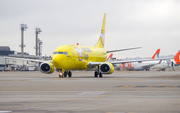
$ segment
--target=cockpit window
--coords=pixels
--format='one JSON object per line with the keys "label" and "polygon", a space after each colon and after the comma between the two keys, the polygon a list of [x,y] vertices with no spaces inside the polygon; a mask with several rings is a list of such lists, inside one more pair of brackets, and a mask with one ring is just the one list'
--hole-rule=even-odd
{"label": "cockpit window", "polygon": [[67,55],[69,53],[67,52],[63,52],[64,55]]}
{"label": "cockpit window", "polygon": [[67,52],[55,52],[52,54],[62,54],[67,55],[69,53]]}

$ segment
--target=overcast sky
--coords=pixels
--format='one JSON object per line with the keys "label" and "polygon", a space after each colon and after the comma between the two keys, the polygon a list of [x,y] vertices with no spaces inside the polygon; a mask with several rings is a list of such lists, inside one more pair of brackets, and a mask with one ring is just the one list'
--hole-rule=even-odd
{"label": "overcast sky", "polygon": [[180,0],[0,0],[0,46],[9,46],[13,50],[20,52],[22,50],[19,46],[21,42],[21,37],[20,24],[22,23],[27,24],[28,28],[24,33],[24,42],[26,46],[23,51],[30,53],[31,55],[35,55],[35,28],[38,27],[43,31],[39,34],[39,38],[43,41],[43,46],[42,51],[43,55],[52,55],[54,49],[61,45],[72,44],[80,43],[80,45],[91,46],[95,45],[99,37],[103,19],[104,13],[106,13],[106,23],[105,44],[105,48],[108,50],[119,49],[133,47],[142,47],[142,49],[119,52],[114,54],[117,58],[134,57],[140,56],[141,57],[148,57],[153,55],[158,48],[162,49],[160,55],[176,54],[177,51],[180,50]]}

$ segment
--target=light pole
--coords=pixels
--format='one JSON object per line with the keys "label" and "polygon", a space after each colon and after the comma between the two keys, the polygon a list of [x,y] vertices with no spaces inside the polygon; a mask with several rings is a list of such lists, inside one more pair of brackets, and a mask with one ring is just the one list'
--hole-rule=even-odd
{"label": "light pole", "polygon": [[39,35],[41,31],[42,32],[40,28],[35,28],[36,40],[36,47],[35,45],[36,52],[36,56],[38,56],[38,33]]}
{"label": "light pole", "polygon": [[43,42],[41,42],[43,41],[39,39],[39,56],[41,56],[42,52],[41,54],[42,48],[42,46],[41,46]]}
{"label": "light pole", "polygon": [[26,24],[20,24],[21,28],[21,45],[18,46],[21,47],[21,55],[23,58],[24,52],[24,46],[25,48],[24,41],[24,31],[28,28]]}

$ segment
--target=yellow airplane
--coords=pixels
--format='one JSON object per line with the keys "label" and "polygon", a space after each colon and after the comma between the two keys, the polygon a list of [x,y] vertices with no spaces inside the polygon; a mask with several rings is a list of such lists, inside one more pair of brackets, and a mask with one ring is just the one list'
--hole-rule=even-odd
{"label": "yellow airplane", "polygon": [[[105,29],[106,13],[104,13],[103,24],[102,22],[102,27],[99,39],[95,46],[90,46],[70,45],[64,45],[59,47],[54,50],[52,57],[52,61],[46,61],[27,59],[22,59],[25,60],[37,62],[44,62],[40,64],[40,69],[42,73],[50,74],[54,72],[54,70],[58,71],[59,72],[59,76],[60,78],[67,77],[67,76],[71,78],[72,74],[71,70],[86,70],[95,69],[94,77],[100,77],[104,76],[101,74],[109,74],[113,73],[114,69],[114,68],[113,64],[117,64],[122,63],[122,64],[130,62],[138,62],[156,60],[164,60],[159,58],[158,59],[154,59],[134,60],[124,61],[106,62],[107,54],[108,53],[114,52],[128,50],[141,48],[139,47],[123,49],[108,51],[104,48],[105,38]],[[15,59],[19,59],[17,58],[12,58]]]}
{"label": "yellow airplane", "polygon": [[[45,62],[40,65],[41,72],[43,73],[47,73],[49,74],[54,72],[54,66],[59,73],[59,77],[61,78],[62,77],[71,77],[72,75],[71,71],[69,70],[83,70],[88,69],[97,68],[94,75],[96,77],[102,77],[102,74],[109,74],[113,73],[114,69],[113,65],[111,63],[107,62],[105,62],[106,60],[108,51],[104,48],[105,36],[105,29],[106,13],[104,13],[104,15],[102,27],[100,36],[98,42],[96,43],[94,47],[89,46],[71,45],[64,45],[59,47],[55,49],[53,54],[52,57],[52,63],[50,62]],[[138,46],[137,48],[133,48],[125,49],[110,51],[111,52],[126,50],[135,49],[139,48]]]}

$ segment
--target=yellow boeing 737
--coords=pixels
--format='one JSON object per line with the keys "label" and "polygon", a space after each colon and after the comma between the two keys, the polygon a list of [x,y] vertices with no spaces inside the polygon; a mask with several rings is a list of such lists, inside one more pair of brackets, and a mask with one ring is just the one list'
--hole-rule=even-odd
{"label": "yellow boeing 737", "polygon": [[[96,77],[102,77],[102,74],[109,74],[113,73],[114,69],[113,65],[111,63],[107,62],[105,62],[106,60],[108,51],[104,48],[105,36],[105,26],[106,14],[105,12],[104,17],[101,32],[100,36],[98,41],[94,47],[89,46],[71,45],[64,45],[59,47],[55,49],[53,54],[52,57],[52,63],[50,62],[45,62],[40,65],[40,69],[42,73],[53,73],[55,67],[56,69],[59,73],[59,77],[68,77],[66,76],[71,77],[72,75],[72,74],[70,70],[81,70],[88,69],[97,68],[94,75]],[[111,52],[126,50],[133,49],[138,49],[136,48],[127,48],[129,49],[125,49],[110,51]]]}
{"label": "yellow boeing 737", "polygon": [[[107,54],[108,53],[127,50],[136,49],[140,48],[141,47],[123,49],[108,51],[104,48],[105,40],[105,29],[106,13],[104,13],[104,15],[102,27],[99,39],[97,43],[93,47],[89,46],[71,45],[64,45],[59,47],[54,50],[52,57],[52,61],[47,62],[47,61],[36,60],[26,59],[22,59],[25,60],[37,62],[44,62],[40,64],[40,69],[42,73],[50,74],[54,72],[54,70],[58,71],[59,73],[59,77],[71,77],[72,75],[71,70],[89,70],[93,69],[95,70],[94,77],[100,77],[104,76],[101,74],[109,74],[113,73],[114,69],[113,63],[114,64],[122,63],[122,64],[130,62],[139,62],[146,61],[159,60],[163,60],[162,58],[154,59],[133,60],[125,61],[106,62]],[[19,58],[15,58],[13,59],[17,59]],[[175,58],[170,58],[173,59]]]}

